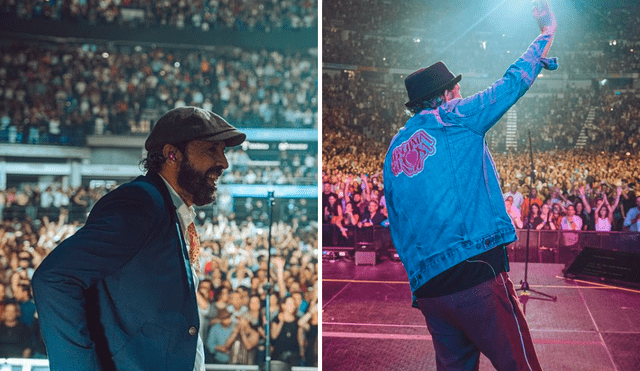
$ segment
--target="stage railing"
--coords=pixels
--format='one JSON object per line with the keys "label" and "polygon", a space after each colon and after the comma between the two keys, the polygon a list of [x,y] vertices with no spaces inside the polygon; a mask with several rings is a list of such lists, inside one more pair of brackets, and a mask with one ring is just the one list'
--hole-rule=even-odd
{"label": "stage railing", "polygon": [[[47,359],[5,358],[0,358],[0,371],[49,371],[49,363]],[[209,371],[254,371],[259,370],[259,366],[255,365],[237,365],[215,364],[205,364],[205,369]],[[318,367],[292,367],[292,371],[318,371]]]}
{"label": "stage railing", "polygon": [[[547,230],[529,230],[529,262],[536,262],[570,263],[585,246],[603,249],[633,252],[640,252],[640,233],[636,232],[557,231]],[[323,224],[322,233],[322,243],[324,252],[364,248],[374,249],[380,255],[392,254],[395,249],[391,240],[388,228],[379,226],[364,228],[346,227],[347,237],[343,236],[341,232],[335,225]],[[527,235],[527,229],[517,229],[518,240],[506,247],[511,262],[525,262]]]}

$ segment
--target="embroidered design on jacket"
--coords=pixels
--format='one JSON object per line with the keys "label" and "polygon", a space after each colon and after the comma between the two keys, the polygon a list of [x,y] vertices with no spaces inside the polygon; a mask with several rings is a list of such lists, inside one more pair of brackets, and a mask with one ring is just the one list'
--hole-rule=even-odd
{"label": "embroidered design on jacket", "polygon": [[393,174],[396,176],[404,172],[407,176],[412,177],[423,171],[424,167],[424,161],[430,156],[436,153],[436,140],[425,131],[421,129],[417,131],[407,140],[394,149],[393,148],[391,166]]}

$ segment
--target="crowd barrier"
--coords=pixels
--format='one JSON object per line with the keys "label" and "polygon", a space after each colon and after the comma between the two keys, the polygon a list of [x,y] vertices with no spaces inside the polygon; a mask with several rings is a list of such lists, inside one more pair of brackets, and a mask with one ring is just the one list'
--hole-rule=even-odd
{"label": "crowd barrier", "polygon": [[[570,264],[585,247],[640,253],[640,233],[636,232],[557,231],[547,230],[535,230],[517,229],[518,240],[508,245],[507,250],[510,262],[524,262],[526,257],[528,233],[529,262],[554,263]],[[345,256],[358,249],[374,250],[378,256],[387,256],[392,257],[395,251],[388,228],[376,226],[363,228],[353,227],[347,227],[347,236],[346,238],[334,224],[323,224],[322,231],[322,237],[323,255],[341,253]]]}
{"label": "crowd barrier", "polygon": [[[48,360],[44,359],[33,359],[11,358],[0,358],[0,371],[50,371]],[[212,364],[207,364],[204,368],[208,371],[255,371],[259,370],[259,366],[255,365],[234,365]],[[318,367],[292,367],[291,371],[317,371]]]}

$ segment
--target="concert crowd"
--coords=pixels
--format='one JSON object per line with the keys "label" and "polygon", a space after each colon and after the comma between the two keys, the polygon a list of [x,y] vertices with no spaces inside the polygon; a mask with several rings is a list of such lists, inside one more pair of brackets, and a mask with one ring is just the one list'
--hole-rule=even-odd
{"label": "concert crowd", "polygon": [[146,135],[150,130],[151,125],[164,112],[175,107],[194,105],[217,112],[234,124],[243,127],[317,128],[317,58],[311,55],[291,52],[235,50],[231,52],[177,49],[168,47],[82,44],[34,43],[11,42],[0,44],[0,142],[38,144],[84,145],[86,135],[116,134],[120,135],[137,134]]}
{"label": "concert crowd", "polygon": [[[563,216],[569,204],[583,204],[580,208],[588,214],[595,210],[599,200],[604,200],[602,192],[606,192],[608,205],[616,208],[612,211],[611,230],[620,231],[625,216],[635,205],[635,189],[640,183],[640,154],[637,147],[640,137],[638,126],[640,119],[640,99],[633,94],[618,94],[614,91],[605,90],[597,93],[586,89],[558,96],[523,98],[517,105],[519,119],[517,136],[518,150],[506,148],[506,118],[502,119],[487,135],[487,142],[493,154],[505,194],[514,186],[523,195],[528,196],[530,166],[527,133],[532,132],[536,174],[534,185],[542,202],[560,208],[559,213]],[[335,194],[342,213],[357,192],[363,203],[372,198],[383,201],[381,171],[387,147],[391,139],[407,118],[401,104],[407,99],[401,90],[388,91],[383,95],[376,84],[337,75],[325,78],[323,113],[323,181],[328,182],[331,193]],[[593,122],[586,132],[586,148],[574,148],[579,130],[587,115],[584,108],[590,102],[596,114]],[[370,97],[368,102],[345,106],[342,102],[351,101],[356,96]],[[585,218],[583,226],[586,230],[595,230],[595,226]],[[618,185],[623,189],[620,202],[616,204]],[[586,201],[579,198],[579,189],[584,189]],[[385,213],[384,204],[380,202],[381,213]],[[521,203],[514,206],[520,211]]]}
{"label": "concert crowd", "polygon": [[[205,343],[207,363],[259,364],[264,358],[265,342],[267,265],[268,227],[249,218],[237,220],[232,212],[228,218],[221,214],[204,220],[196,219],[203,250],[200,263],[200,281],[197,298],[201,322],[201,334]],[[30,279],[43,258],[62,241],[76,232],[83,225],[80,220],[73,218],[73,207],[66,208],[62,206],[58,209],[58,218],[40,217],[2,218],[0,225],[0,319],[0,358],[19,357],[46,358],[46,351],[39,332],[37,315],[30,290]],[[294,219],[278,222],[273,227],[273,254],[270,274],[273,288],[268,316],[272,322],[272,357],[289,363],[293,366],[304,365],[317,366],[318,317],[317,312],[318,269],[317,264],[317,223],[305,222]],[[109,189],[93,191],[79,199],[92,203]]]}
{"label": "concert crowd", "polygon": [[67,0],[57,1],[35,0],[22,1],[2,0],[0,4],[0,12],[28,20],[39,19],[88,24],[125,25],[136,27],[151,27],[166,26],[179,29],[194,28],[205,31],[223,28],[247,31],[255,30],[268,32],[272,30],[313,28],[317,26],[317,1],[308,0],[275,1],[265,2],[253,0],[245,1],[216,0],[212,1],[198,0],[193,1],[177,0],[160,1],[140,0],[110,1],[86,0]]}
{"label": "concert crowd", "polygon": [[[435,53],[451,70],[464,75],[478,74],[498,77],[521,51],[529,45],[513,38],[514,31],[488,32],[483,28],[491,29],[489,23],[497,18],[489,18],[451,45],[452,40],[447,37],[431,37],[423,35],[439,35],[454,15],[456,20],[469,16],[472,20],[487,12],[482,3],[469,2],[467,10],[455,8],[461,3],[442,4],[429,10],[429,21],[425,23],[423,4],[418,2],[398,2],[351,0],[347,1],[331,1],[323,3],[323,62],[383,68],[419,69]],[[640,32],[636,26],[640,20],[640,4],[636,2],[597,0],[584,7],[575,7],[580,20],[572,20],[570,32],[559,32],[554,43],[553,55],[558,57],[562,64],[562,73],[571,78],[582,78],[586,75],[596,74],[637,72],[640,67]]]}
{"label": "concert crowd", "polygon": [[[545,95],[524,96],[516,106],[518,114],[517,149],[506,149],[506,117],[487,133],[487,143],[494,157],[505,194],[514,184],[523,196],[528,194],[530,164],[528,149],[528,133],[532,135],[536,174],[534,186],[541,200],[553,207],[554,193],[557,187],[564,197],[557,207],[562,215],[569,204],[586,203],[579,199],[578,189],[583,186],[589,212],[595,210],[604,189],[610,207],[615,205],[618,186],[625,187],[611,221],[613,231],[621,230],[624,217],[635,204],[635,189],[640,183],[640,154],[637,147],[639,142],[640,99],[632,93],[621,93],[617,90],[604,88],[597,91],[586,88]],[[390,140],[408,118],[402,105],[407,93],[400,89],[386,90],[374,81],[342,74],[331,76],[326,73],[323,77],[323,181],[328,182],[343,212],[346,208],[345,195],[353,199],[354,193],[361,193],[360,199],[367,202],[371,194],[380,202],[383,195],[381,173],[385,153]],[[584,107],[593,107],[594,117],[592,124],[585,130],[586,142],[584,148],[575,148],[581,126],[585,123],[589,109]],[[345,187],[349,177],[357,182],[354,187]],[[343,104],[354,101],[356,97],[367,97],[356,104]],[[461,84],[463,96],[472,92],[465,90],[464,80]],[[595,229],[585,218],[584,228]],[[385,212],[384,205],[380,203],[381,213]],[[360,191],[365,183],[368,190]]]}
{"label": "concert crowd", "polygon": [[[267,33],[317,28],[317,4],[316,0],[258,1],[194,1],[172,0],[156,2],[146,0],[102,1],[93,0],[29,1],[0,0],[0,18],[88,26],[106,26],[116,28],[158,30],[158,44],[92,40],[62,40],[41,35],[0,41],[0,143],[85,146],[87,135],[148,135],[152,125],[166,110],[191,104],[216,112],[238,127],[317,129],[318,61],[313,51],[247,50],[234,46],[200,47],[161,44],[163,30],[183,30],[203,33],[216,30],[239,31],[234,34],[244,38]],[[294,365],[318,366],[318,302],[317,225],[313,204],[304,199],[276,200],[282,205],[276,216],[271,245],[268,240],[270,220],[262,200],[236,199],[221,189],[216,207],[197,208],[196,224],[202,246],[197,297],[206,363],[255,365],[265,361],[265,323],[271,323],[271,357]],[[46,354],[29,284],[33,273],[48,252],[80,228],[96,201],[119,184],[72,188],[58,182],[48,184],[20,183],[0,192],[0,358],[16,357],[45,358]],[[318,168],[315,151],[279,151],[278,155],[255,155],[250,148],[228,150],[229,167],[221,180],[226,184],[315,185]],[[270,275],[273,294],[268,298],[264,285]],[[267,250],[272,245],[271,267],[267,267]],[[270,302],[270,313],[266,313],[266,301]]]}

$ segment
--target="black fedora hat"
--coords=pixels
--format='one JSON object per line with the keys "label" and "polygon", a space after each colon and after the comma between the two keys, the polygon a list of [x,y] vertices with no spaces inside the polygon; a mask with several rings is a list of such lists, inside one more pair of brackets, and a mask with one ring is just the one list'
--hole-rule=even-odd
{"label": "black fedora hat", "polygon": [[215,113],[199,108],[190,106],[176,108],[171,110],[166,113],[158,120],[145,143],[145,150],[160,149],[166,144],[172,144],[194,140],[217,141],[224,141],[227,148],[240,145],[246,138],[246,135],[230,124],[224,119]]}
{"label": "black fedora hat", "polygon": [[442,61],[440,61],[430,66],[416,71],[409,75],[405,80],[405,85],[409,98],[409,102],[405,103],[408,108],[423,100],[428,99],[443,91],[447,88],[456,84],[462,79],[462,75],[454,76]]}

